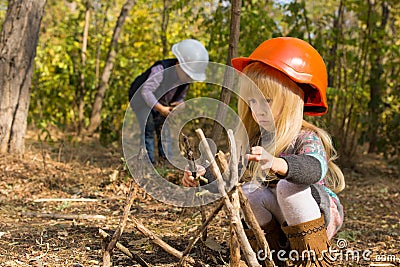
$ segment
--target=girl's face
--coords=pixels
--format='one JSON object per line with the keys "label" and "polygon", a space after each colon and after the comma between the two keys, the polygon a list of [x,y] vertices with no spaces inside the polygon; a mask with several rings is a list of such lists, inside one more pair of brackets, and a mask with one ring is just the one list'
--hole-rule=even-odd
{"label": "girl's face", "polygon": [[247,102],[252,112],[253,119],[262,127],[266,130],[273,130],[274,128],[274,121],[279,115],[280,112],[275,111],[271,109],[272,101],[274,100],[267,98],[262,97],[264,96],[250,96],[247,100]]}

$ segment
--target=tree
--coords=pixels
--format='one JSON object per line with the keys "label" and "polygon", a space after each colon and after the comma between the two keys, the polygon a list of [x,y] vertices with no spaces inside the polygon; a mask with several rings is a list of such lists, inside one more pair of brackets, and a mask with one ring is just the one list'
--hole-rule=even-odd
{"label": "tree", "polygon": [[27,124],[27,119],[30,100],[30,90],[33,67],[40,26],[46,0],[10,0],[2,30],[0,42],[0,55],[1,59],[0,64],[0,153],[11,153],[22,154],[24,151],[24,140]]}
{"label": "tree", "polygon": [[84,25],[82,42],[81,57],[81,66],[80,81],[80,85],[77,93],[78,97],[78,134],[80,134],[84,124],[84,110],[85,104],[84,99],[86,92],[86,85],[85,81],[86,77],[86,68],[87,48],[88,42],[89,28],[91,12],[91,1],[87,0],[85,4],[85,20]]}
{"label": "tree", "polygon": [[168,0],[163,0],[162,20],[161,27],[161,37],[163,53],[163,58],[166,58],[167,55],[169,50],[167,39],[167,30],[169,21],[169,17],[170,1]]}
{"label": "tree", "polygon": [[101,118],[100,114],[106,89],[107,89],[108,84],[114,64],[115,60],[119,37],[122,30],[123,25],[127,17],[135,2],[135,0],[127,0],[122,9],[116,25],[114,31],[105,65],[103,71],[101,78],[100,84],[98,87],[93,106],[90,120],[90,124],[88,128],[88,133],[90,134],[94,132],[99,126],[101,122]]}
{"label": "tree", "polygon": [[[231,15],[230,29],[229,42],[229,47],[226,65],[231,66],[231,59],[237,57],[238,49],[238,45],[240,33],[240,24],[241,4],[241,0],[232,0]],[[225,105],[229,105],[230,100],[231,96],[231,91],[227,88],[232,88],[233,79],[232,74],[229,70],[226,70],[220,97],[221,102],[218,106],[218,108],[215,121],[213,126],[212,137],[213,140],[217,140],[221,134],[222,130],[222,126],[217,121],[223,121],[226,114],[226,110]]]}
{"label": "tree", "polygon": [[[386,1],[382,1],[381,6],[382,11],[380,25],[368,25],[372,36],[372,30],[376,35],[371,40],[371,73],[368,81],[370,88],[370,101],[368,105],[370,114],[369,119],[369,147],[368,152],[371,153],[377,152],[377,148],[379,128],[381,123],[382,111],[383,86],[382,77],[384,73],[383,63],[382,59],[384,55],[383,50],[383,46],[381,40],[383,40],[386,33],[385,29],[389,18],[389,14],[390,10]],[[367,1],[373,10],[374,3],[372,1]],[[375,18],[380,16],[378,15],[372,14]]]}

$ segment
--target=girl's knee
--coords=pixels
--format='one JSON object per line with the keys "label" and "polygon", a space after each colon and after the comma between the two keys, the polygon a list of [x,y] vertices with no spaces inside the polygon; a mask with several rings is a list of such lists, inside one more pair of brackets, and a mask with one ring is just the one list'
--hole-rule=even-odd
{"label": "girl's knee", "polygon": [[257,198],[255,191],[250,185],[246,184],[245,183],[242,187],[243,192],[246,197],[247,198],[250,205],[252,205],[257,202]]}
{"label": "girl's knee", "polygon": [[278,199],[281,198],[285,198],[290,196],[304,191],[310,188],[309,186],[297,184],[290,182],[286,180],[283,179],[278,182],[276,190]]}
{"label": "girl's knee", "polygon": [[255,189],[250,186],[247,186],[247,184],[244,184],[242,187],[244,195],[246,196],[248,201],[249,201],[250,206],[254,207],[255,205],[259,205],[260,203],[260,198],[259,194],[260,194],[259,190]]}
{"label": "girl's knee", "polygon": [[277,183],[276,192],[277,190],[277,196],[284,196],[288,195],[289,192],[293,191],[292,188],[294,184],[283,179]]}
{"label": "girl's knee", "polygon": [[271,192],[268,188],[261,188],[254,186],[256,185],[248,184],[244,184],[242,187],[243,191],[249,202],[252,207],[259,206],[264,206],[266,202],[267,203],[270,203],[275,198]]}

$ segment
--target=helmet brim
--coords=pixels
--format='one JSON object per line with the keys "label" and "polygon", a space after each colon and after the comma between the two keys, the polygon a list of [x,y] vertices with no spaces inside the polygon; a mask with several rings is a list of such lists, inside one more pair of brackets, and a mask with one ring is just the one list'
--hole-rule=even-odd
{"label": "helmet brim", "polygon": [[202,81],[206,80],[206,74],[204,73],[196,73],[190,72],[190,71],[186,69],[185,64],[182,64],[181,67],[184,72],[193,80],[198,81]]}
{"label": "helmet brim", "polygon": [[202,81],[206,80],[206,74],[203,72],[193,72],[189,67],[189,65],[196,63],[206,63],[204,62],[187,62],[189,63],[180,62],[178,58],[179,64],[179,65],[184,72],[193,80],[198,81]]}
{"label": "helmet brim", "polygon": [[241,72],[242,72],[245,67],[251,62],[249,61],[253,61],[255,60],[245,57],[239,57],[237,58],[233,58],[231,61],[233,67],[237,70]]}
{"label": "helmet brim", "polygon": [[172,51],[178,60],[180,66],[185,73],[193,80],[198,81],[202,81],[206,80],[206,74],[204,73],[197,73],[192,71],[186,64],[190,64],[193,62],[185,62],[183,57],[180,52],[178,48],[178,44],[176,44],[172,46]]}

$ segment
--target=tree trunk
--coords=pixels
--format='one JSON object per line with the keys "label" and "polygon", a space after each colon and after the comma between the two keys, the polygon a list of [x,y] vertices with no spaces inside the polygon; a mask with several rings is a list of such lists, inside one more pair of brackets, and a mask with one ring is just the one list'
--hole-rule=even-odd
{"label": "tree trunk", "polygon": [[86,92],[86,85],[85,81],[86,77],[86,58],[88,39],[90,19],[91,7],[91,1],[89,0],[86,3],[85,20],[83,34],[82,46],[81,57],[81,63],[80,84],[78,94],[78,134],[80,134],[82,129],[84,125],[84,112],[85,104],[84,99]]}
{"label": "tree trunk", "polygon": [[332,74],[336,72],[337,52],[338,47],[339,43],[339,40],[342,30],[343,13],[344,9],[343,4],[343,0],[341,0],[338,8],[337,17],[336,16],[333,22],[333,29],[334,37],[333,44],[330,50],[330,54],[329,59],[327,63],[328,81],[328,86],[330,87],[334,87],[334,78],[336,77]]}
{"label": "tree trunk", "polygon": [[[103,44],[103,39],[106,39],[104,38],[100,38],[96,45],[96,49],[95,78],[95,87],[96,89],[99,85],[100,70],[101,52],[101,48]],[[104,36],[105,35],[105,31],[107,20],[107,18],[110,6],[111,5],[107,4],[104,13],[104,17],[101,23],[101,26],[99,30],[97,19],[96,20],[96,35],[102,34],[100,35]]]}
{"label": "tree trunk", "polygon": [[122,28],[127,16],[132,8],[136,0],[127,0],[122,8],[122,9],[115,27],[109,50],[104,68],[101,76],[101,80],[98,88],[95,97],[90,120],[90,124],[87,130],[87,134],[92,134],[99,126],[101,122],[101,118],[100,114],[104,97],[108,84],[114,64],[118,45],[118,42]]}
{"label": "tree trunk", "polygon": [[24,137],[26,132],[28,111],[30,100],[30,89],[33,70],[34,59],[36,55],[36,48],[38,41],[41,20],[46,2],[46,0],[10,0],[8,3],[8,8],[2,30],[0,42],[0,149],[0,153],[9,153],[24,154]]}
{"label": "tree trunk", "polygon": [[[226,64],[231,67],[231,58],[237,57],[238,45],[240,33],[240,19],[242,0],[232,0],[231,5],[230,37],[229,42],[229,47],[227,60]],[[220,96],[220,101],[223,102],[219,104],[211,135],[212,140],[217,141],[220,136],[221,136],[222,128],[221,124],[218,123],[218,121],[223,121],[226,113],[226,105],[230,103],[231,91],[227,88],[232,88],[233,77],[230,77],[229,73],[231,73],[228,69],[225,73],[224,82]]]}
{"label": "tree trunk", "polygon": [[[382,74],[384,73],[382,59],[383,58],[382,51],[379,40],[372,40],[371,67],[371,74],[368,83],[370,86],[370,101],[368,105],[370,114],[369,119],[370,120],[369,127],[369,146],[368,153],[373,153],[377,152],[378,137],[379,129],[381,121],[382,109]],[[377,28],[377,32],[380,33],[384,32],[389,16],[389,9],[386,1],[382,1],[382,15],[380,24]],[[369,1],[370,6],[374,4]]]}
{"label": "tree trunk", "polygon": [[169,49],[167,39],[167,32],[169,20],[169,15],[170,1],[168,0],[164,0],[163,3],[163,11],[162,18],[161,31],[161,35],[163,54],[164,59],[167,55],[169,51]]}

